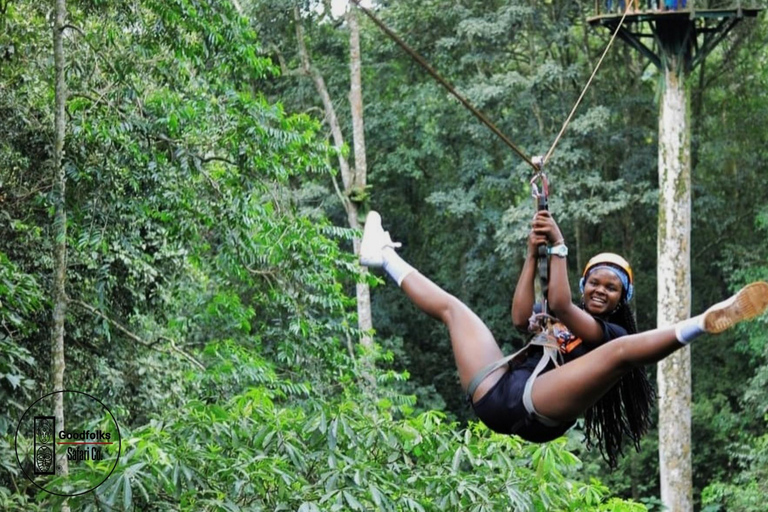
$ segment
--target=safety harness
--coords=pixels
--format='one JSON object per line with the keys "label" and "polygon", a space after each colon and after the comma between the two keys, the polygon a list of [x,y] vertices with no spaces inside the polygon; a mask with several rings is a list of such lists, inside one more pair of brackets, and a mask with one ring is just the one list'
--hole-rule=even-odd
{"label": "safety harness", "polygon": [[[538,246],[537,269],[541,286],[541,296],[542,312],[533,314],[529,320],[529,329],[534,335],[528,343],[521,349],[513,354],[492,363],[481,369],[469,383],[467,393],[471,400],[478,387],[491,373],[504,366],[525,358],[530,348],[538,346],[542,348],[543,355],[527,382],[525,387],[530,389],[535,379],[547,366],[551,360],[558,367],[561,363],[563,354],[568,353],[581,343],[580,339],[576,338],[550,314],[548,306],[548,284],[549,274],[548,270],[549,256],[548,247],[546,243]],[[538,170],[530,182],[533,197],[536,203],[537,210],[548,210],[549,183],[546,175],[543,170],[543,159],[539,156],[532,159]]]}

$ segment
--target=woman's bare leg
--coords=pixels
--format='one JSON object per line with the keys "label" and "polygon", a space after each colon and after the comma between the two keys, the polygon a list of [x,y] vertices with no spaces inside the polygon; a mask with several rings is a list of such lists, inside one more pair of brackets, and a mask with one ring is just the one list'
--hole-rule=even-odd
{"label": "woman's bare leg", "polygon": [[634,367],[656,363],[684,346],[676,339],[674,327],[668,327],[622,337],[601,345],[590,352],[570,362],[538,376],[533,384],[531,397],[537,413],[557,421],[569,421],[575,419],[593,405],[626,373]]}
{"label": "woman's bare leg", "polygon": [[[466,390],[470,382],[481,369],[490,364],[504,357],[488,327],[463,303],[418,272],[400,257],[393,249],[400,245],[392,241],[388,232],[384,231],[381,225],[381,216],[372,210],[367,217],[360,252],[360,260],[363,265],[370,267],[381,267],[392,277],[416,306],[429,315],[443,322],[448,328],[457,367],[462,387]],[[507,370],[505,367],[490,374],[481,384],[474,393],[472,399],[476,401],[483,397]]]}
{"label": "woman's bare leg", "polygon": [[[457,298],[443,290],[430,280],[415,270],[404,278],[401,284],[401,288],[417,307],[432,317],[442,321],[448,328],[455,360],[462,388],[466,390],[471,380],[486,366],[504,357],[491,332],[478,316]],[[472,398],[474,402],[483,397],[508,369],[504,367],[493,372],[479,385]]]}
{"label": "woman's bare leg", "polygon": [[674,326],[652,330],[615,339],[568,363],[538,376],[532,387],[532,401],[538,413],[553,420],[562,421],[575,419],[595,403],[626,373],[633,368],[658,362],[684,346],[695,337],[706,332],[715,334],[724,331],[739,322],[762,314],[768,307],[768,283],[756,282],[745,287],[731,298],[708,309],[703,315],[681,322]]}

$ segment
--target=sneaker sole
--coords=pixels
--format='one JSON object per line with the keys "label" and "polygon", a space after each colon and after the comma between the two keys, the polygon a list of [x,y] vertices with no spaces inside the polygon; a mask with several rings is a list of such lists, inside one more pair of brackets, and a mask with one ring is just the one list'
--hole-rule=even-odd
{"label": "sneaker sole", "polygon": [[768,282],[756,282],[748,285],[740,290],[730,301],[718,306],[714,306],[712,310],[705,312],[704,327],[706,332],[715,334],[723,332],[739,322],[751,319],[763,313],[768,307]]}
{"label": "sneaker sole", "polygon": [[370,211],[366,218],[361,241],[359,261],[362,266],[371,267],[380,267],[383,263],[381,255],[381,249],[377,247],[373,248],[369,247],[372,243],[370,239],[374,236],[369,227],[373,227],[372,224],[376,224],[375,228],[381,229],[381,217],[376,211]]}

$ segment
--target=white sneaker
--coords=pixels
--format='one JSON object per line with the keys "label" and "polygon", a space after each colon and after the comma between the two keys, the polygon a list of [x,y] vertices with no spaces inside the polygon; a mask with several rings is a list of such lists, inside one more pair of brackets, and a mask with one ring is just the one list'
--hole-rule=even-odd
{"label": "white sneaker", "polygon": [[704,314],[704,330],[709,333],[720,333],[741,321],[750,319],[760,315],[768,308],[768,283],[761,281],[748,284],[733,296],[725,301],[711,306]]}
{"label": "white sneaker", "polygon": [[402,246],[399,242],[393,242],[388,232],[384,231],[381,224],[381,216],[375,211],[370,211],[366,218],[360,252],[360,264],[367,267],[381,267],[383,264],[383,249],[388,247],[395,248]]}

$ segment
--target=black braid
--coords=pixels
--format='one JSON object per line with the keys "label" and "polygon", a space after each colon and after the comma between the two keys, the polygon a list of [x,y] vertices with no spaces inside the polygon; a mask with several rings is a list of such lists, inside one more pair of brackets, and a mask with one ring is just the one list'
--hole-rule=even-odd
{"label": "black braid", "polygon": [[[621,378],[597,403],[585,412],[585,432],[587,447],[598,446],[602,456],[611,467],[615,467],[619,457],[623,455],[623,436],[627,435],[638,452],[640,448],[640,439],[647,431],[651,422],[650,412],[655,393],[643,367],[635,367]],[[625,300],[621,304],[606,320],[624,327],[630,335],[637,332],[636,320]]]}

